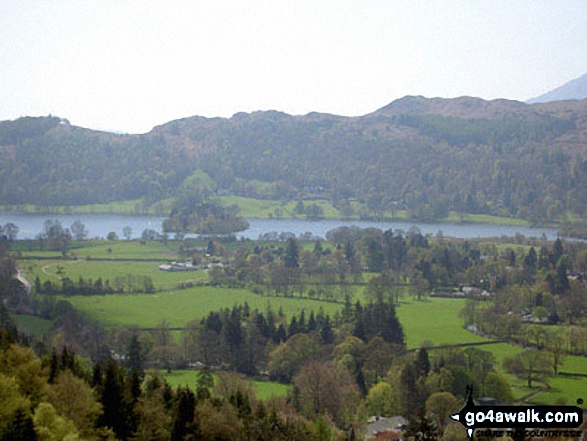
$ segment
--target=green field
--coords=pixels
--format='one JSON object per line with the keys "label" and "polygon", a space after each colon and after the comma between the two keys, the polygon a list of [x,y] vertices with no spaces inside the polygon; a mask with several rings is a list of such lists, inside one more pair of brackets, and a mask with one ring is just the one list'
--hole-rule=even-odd
{"label": "green field", "polygon": [[[179,247],[179,242],[170,240],[166,244],[162,241],[147,241],[143,244],[138,240],[129,240],[121,239],[116,241],[98,241],[74,242],[69,250],[69,254],[75,254],[79,259],[94,258],[121,259],[149,259],[174,260],[177,258]],[[21,252],[23,257],[50,257],[61,258],[62,254],[60,251],[32,251],[22,250]]]}
{"label": "green field", "polygon": [[577,405],[577,399],[582,398],[584,401],[587,396],[587,378],[573,377],[565,377],[557,376],[557,377],[549,379],[548,382],[550,389],[540,394],[534,398],[535,401],[548,404],[554,404],[561,401],[565,404],[570,405]]}
{"label": "green field", "polygon": [[15,314],[11,314],[10,317],[15,323],[19,331],[22,331],[29,335],[36,337],[34,338],[42,339],[47,336],[51,335],[52,322],[35,316]]}
{"label": "green field", "polygon": [[488,339],[476,335],[462,328],[462,320],[458,315],[465,303],[464,299],[432,298],[421,301],[402,301],[397,309],[397,313],[404,330],[407,348],[417,348],[424,339],[429,339],[436,345],[489,341]]}
{"label": "green field", "polygon": [[[243,217],[254,218],[293,218],[298,217],[305,218],[305,215],[296,215],[295,210],[298,201],[291,201],[284,203],[278,200],[266,200],[237,196],[220,196],[219,199],[224,206],[228,206],[235,205],[239,207],[238,215]],[[330,219],[339,219],[340,215],[337,209],[333,207],[329,201],[323,200],[302,200],[305,206],[313,204],[320,206],[323,210],[323,218]]]}
{"label": "green field", "polygon": [[499,225],[529,226],[532,224],[525,220],[513,218],[503,217],[481,214],[466,214],[461,217],[457,212],[451,212],[449,216],[441,221],[452,222],[462,222],[479,223]]}
{"label": "green field", "polygon": [[[281,397],[286,395],[290,387],[284,384],[270,381],[253,381],[250,382],[256,396],[259,400],[266,401],[272,397]],[[197,387],[197,371],[191,370],[175,370],[170,373],[161,370],[162,377],[174,388],[180,387],[189,387],[193,392]],[[215,375],[215,382],[217,377]]]}
{"label": "green field", "polygon": [[90,261],[82,260],[72,261],[51,260],[47,261],[28,261],[24,269],[27,278],[32,282],[38,276],[41,282],[48,280],[57,281],[66,276],[75,282],[80,278],[96,280],[101,277],[104,282],[107,278],[112,285],[116,277],[128,274],[148,276],[152,279],[157,290],[173,289],[181,282],[194,282],[207,280],[207,273],[203,270],[184,272],[166,272],[158,270],[159,262],[105,261]]}
{"label": "green field", "polygon": [[[58,252],[22,251],[23,256],[56,257],[51,260],[21,260],[20,265],[27,278],[32,282],[37,276],[43,281],[49,279],[55,281],[67,276],[75,282],[81,277],[95,280],[99,278],[113,282],[117,275],[135,274],[150,276],[158,292],[153,294],[126,294],[88,297],[78,296],[66,297],[74,306],[90,319],[95,320],[107,327],[116,326],[136,326],[140,328],[152,328],[164,319],[173,327],[182,327],[191,320],[200,319],[213,311],[247,302],[252,309],[266,310],[270,306],[276,313],[281,307],[287,316],[321,308],[330,315],[342,309],[342,304],[317,301],[305,298],[264,297],[243,289],[214,288],[205,286],[179,290],[175,287],[182,282],[207,280],[207,274],[203,271],[167,273],[157,270],[159,263],[177,259],[177,245],[171,240],[168,245],[158,242],[149,242],[143,245],[138,241],[119,240],[114,242],[88,242],[86,247],[75,250],[80,260],[61,260]],[[463,329],[459,312],[465,304],[465,299],[427,298],[417,302],[405,293],[396,311],[403,326],[408,348],[418,348],[423,340],[429,340],[435,345],[481,342],[489,340]],[[533,401],[552,403],[561,398],[574,401],[568,398],[579,390],[587,390],[587,381],[583,378],[558,377],[549,379],[550,390],[532,397]],[[49,330],[50,322],[27,316],[14,316],[19,326],[40,337]],[[481,347],[495,355],[497,370],[503,371],[501,364],[504,358],[520,352],[522,348],[503,343]],[[587,359],[580,357],[567,357],[562,371],[587,373]],[[539,390],[528,390],[524,383],[507,373],[507,378],[513,386],[514,397],[521,398]],[[274,385],[261,384],[255,387],[262,398],[274,394]],[[88,257],[104,259],[156,259],[156,261],[120,261],[84,260]],[[363,295],[364,285],[358,285],[355,298],[364,301]],[[364,277],[365,282],[374,275],[366,273]],[[179,332],[173,332],[177,340]]]}
{"label": "green field", "polygon": [[266,311],[269,305],[276,313],[281,307],[286,316],[299,313],[303,310],[308,311],[323,308],[325,312],[331,315],[343,307],[339,304],[306,299],[275,297],[264,297],[243,289],[235,289],[208,287],[198,287],[182,290],[177,290],[153,294],[136,294],[114,295],[83,297],[85,296],[72,296],[67,298],[73,305],[90,319],[95,320],[107,327],[116,326],[137,326],[141,328],[155,327],[163,318],[168,321],[172,327],[182,327],[191,320],[204,318],[210,311],[217,311],[223,308],[246,303],[253,309],[257,308],[261,311]]}
{"label": "green field", "polygon": [[141,204],[141,199],[135,200],[119,201],[102,204],[98,204],[71,206],[37,206],[28,204],[24,205],[12,206],[0,205],[0,210],[9,210],[13,209],[20,211],[35,213],[73,213],[108,214],[134,214],[137,204]]}

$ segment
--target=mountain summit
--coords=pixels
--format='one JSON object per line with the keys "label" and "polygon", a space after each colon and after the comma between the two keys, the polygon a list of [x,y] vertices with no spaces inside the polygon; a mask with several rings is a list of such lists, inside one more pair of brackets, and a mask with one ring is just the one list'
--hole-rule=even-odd
{"label": "mountain summit", "polygon": [[576,79],[572,80],[557,88],[535,98],[526,101],[531,104],[538,103],[542,103],[555,101],[574,100],[580,100],[587,99],[587,74],[584,75]]}

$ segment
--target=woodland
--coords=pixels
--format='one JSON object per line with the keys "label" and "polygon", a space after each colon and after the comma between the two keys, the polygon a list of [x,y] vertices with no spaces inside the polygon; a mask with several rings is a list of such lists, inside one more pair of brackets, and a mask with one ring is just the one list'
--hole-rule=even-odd
{"label": "woodland", "polygon": [[[408,232],[342,227],[329,232],[326,240],[306,240],[290,237],[268,242],[222,239],[170,241],[182,258],[201,265],[210,260],[225,263],[208,271],[201,284],[178,283],[175,288],[196,294],[213,289],[244,290],[265,299],[288,299],[306,302],[304,308],[286,315],[281,309],[251,307],[247,302],[219,307],[176,329],[163,320],[153,327],[104,327],[73,307],[69,300],[79,299],[87,304],[98,298],[163,293],[156,276],[144,287],[139,277],[120,282],[120,287],[133,286],[134,291],[117,292],[118,281],[68,278],[66,269],[59,280],[35,278],[28,295],[13,277],[18,267],[26,268],[31,256],[47,253],[47,244],[19,241],[5,242],[2,261],[2,341],[0,379],[6,384],[0,428],[5,439],[353,439],[362,436],[368,416],[388,417],[402,415],[411,423],[403,429],[406,437],[422,432],[431,439],[465,439],[463,428],[447,420],[449,412],[460,410],[472,385],[475,397],[491,397],[501,403],[525,402],[519,390],[541,392],[558,383],[563,365],[571,359],[580,372],[585,368],[587,291],[583,278],[587,271],[587,250],[582,243],[549,242],[518,237],[516,242],[467,241],[424,236],[414,228]],[[460,325],[497,341],[507,342],[516,350],[505,356],[478,343],[444,346],[425,339],[415,346],[406,345],[405,330],[396,312],[409,301],[425,304],[440,295],[462,306]],[[51,320],[52,331],[42,339],[18,331],[11,310]],[[253,377],[291,385],[286,395],[259,401],[249,383]],[[192,367],[196,388],[171,387],[163,373]],[[65,264],[79,262],[72,253],[89,252],[96,243],[73,240],[65,256],[58,245],[56,257]],[[136,241],[120,240],[120,247],[128,247]],[[333,313],[325,313],[326,305],[338,305]],[[148,247],[150,241],[135,246]]]}
{"label": "woodland", "polygon": [[[296,215],[319,220],[330,206],[344,219],[390,219],[399,214],[416,220],[466,220],[468,215],[488,215],[535,224],[560,224],[569,235],[584,235],[587,212],[587,101],[527,105],[515,101],[462,98],[451,100],[406,97],[370,114],[355,118],[313,113],[297,117],[274,111],[239,113],[230,118],[191,117],[167,123],[141,135],[105,133],[72,126],[66,119],[50,116],[0,122],[0,204],[4,210],[42,211],[108,203],[135,204],[165,217],[162,234],[148,228],[135,240],[130,229],[92,240],[80,220],[68,227],[49,219],[35,239],[18,240],[19,226],[7,222],[0,230],[0,440],[354,440],[364,438],[370,421],[402,416],[408,423],[373,439],[465,440],[467,432],[448,415],[461,409],[469,396],[507,403],[576,404],[575,390],[585,390],[587,343],[587,247],[583,241],[535,239],[522,237],[463,240],[422,234],[416,227],[408,231],[340,226],[320,238],[286,233],[260,236],[259,240],[237,239],[232,233],[248,228],[233,200],[278,202]],[[191,386],[171,383],[175,372],[190,378]],[[254,391],[259,383],[273,392],[263,398]],[[162,271],[180,267],[187,272]]]}
{"label": "woodland", "polygon": [[[490,101],[468,98],[439,101],[407,96],[369,115],[353,118],[313,113],[303,116],[293,116],[273,111],[236,114],[230,119],[193,117],[170,122],[141,135],[124,135],[93,131],[73,126],[63,119],[55,117],[25,118],[0,123],[0,204],[12,209],[28,204],[47,209],[54,205],[73,206],[139,199],[147,206],[196,189],[208,197],[227,194],[266,200],[327,200],[345,217],[383,218],[405,209],[411,218],[423,220],[444,219],[452,212],[459,214],[486,214],[526,220],[534,223],[579,222],[587,216],[587,160],[581,147],[585,138],[587,112],[583,101],[551,104],[530,105],[502,100]],[[194,172],[206,175],[206,184],[193,181]]]}

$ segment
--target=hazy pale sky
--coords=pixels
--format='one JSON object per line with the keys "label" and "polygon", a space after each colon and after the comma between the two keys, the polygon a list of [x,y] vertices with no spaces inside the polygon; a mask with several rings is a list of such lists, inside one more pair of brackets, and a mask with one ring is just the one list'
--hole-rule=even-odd
{"label": "hazy pale sky", "polygon": [[406,94],[433,97],[477,96],[485,99],[504,98],[525,100],[548,91],[587,72],[587,0],[381,0],[286,1],[228,0],[94,0],[4,0],[0,1],[0,121],[27,115],[57,115],[83,127],[141,133],[171,120],[194,115],[228,117],[237,112],[274,109],[297,115],[317,111],[351,116],[367,114]]}

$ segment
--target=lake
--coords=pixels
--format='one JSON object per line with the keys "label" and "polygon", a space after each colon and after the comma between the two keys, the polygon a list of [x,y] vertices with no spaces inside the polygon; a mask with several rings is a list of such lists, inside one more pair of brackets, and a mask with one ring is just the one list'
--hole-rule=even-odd
{"label": "lake", "polygon": [[[297,219],[247,219],[250,224],[250,228],[243,232],[237,233],[237,237],[256,239],[262,234],[274,232],[278,233],[287,232],[293,233],[297,236],[308,232],[315,236],[324,238],[327,231],[342,226],[356,226],[362,228],[372,227],[384,230],[390,229],[407,231],[413,227],[419,228],[423,234],[437,235],[440,230],[445,237],[470,238],[499,237],[503,236],[512,237],[517,234],[521,234],[527,237],[545,237],[551,241],[557,238],[557,230],[553,228],[540,228],[500,225],[468,223],[424,223],[404,221],[387,221],[383,222],[351,220],[328,220],[312,221]],[[0,224],[4,225],[9,222],[15,223],[20,229],[17,239],[34,239],[43,229],[43,223],[48,219],[59,220],[64,228],[69,228],[75,220],[79,220],[85,224],[91,238],[97,237],[104,238],[112,231],[116,232],[123,239],[122,229],[127,226],[131,228],[133,238],[140,237],[144,229],[151,229],[161,232],[162,217],[106,214],[47,214],[12,212],[0,212]]]}

